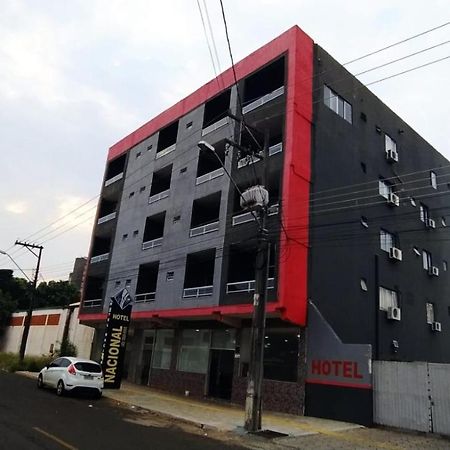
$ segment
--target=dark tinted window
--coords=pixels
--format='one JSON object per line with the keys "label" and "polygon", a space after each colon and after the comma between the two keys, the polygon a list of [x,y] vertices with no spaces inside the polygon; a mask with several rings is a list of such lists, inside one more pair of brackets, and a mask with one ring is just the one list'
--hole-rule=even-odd
{"label": "dark tinted window", "polygon": [[81,371],[93,373],[100,373],[101,371],[101,366],[95,363],[85,362],[78,362],[74,365],[76,369]]}
{"label": "dark tinted window", "polygon": [[61,367],[67,367],[71,364],[70,360],[69,360],[66,358],[61,358],[61,361],[59,365]]}
{"label": "dark tinted window", "polygon": [[54,367],[59,367],[61,366],[62,358],[59,358],[50,363],[49,367],[53,368]]}

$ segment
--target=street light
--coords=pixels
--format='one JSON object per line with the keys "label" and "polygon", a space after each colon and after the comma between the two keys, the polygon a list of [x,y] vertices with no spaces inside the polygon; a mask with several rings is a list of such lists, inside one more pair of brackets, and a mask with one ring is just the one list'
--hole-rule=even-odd
{"label": "street light", "polygon": [[0,254],[7,256],[14,264],[25,277],[30,283],[31,281],[31,280],[27,275],[16,262],[6,251],[0,250]]}

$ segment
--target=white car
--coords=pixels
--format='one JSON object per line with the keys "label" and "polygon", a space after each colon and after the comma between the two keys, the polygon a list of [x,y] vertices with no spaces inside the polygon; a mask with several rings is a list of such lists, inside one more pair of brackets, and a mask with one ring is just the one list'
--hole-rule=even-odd
{"label": "white car", "polygon": [[53,361],[47,366],[42,369],[39,374],[37,384],[40,389],[46,386],[56,388],[57,395],[62,396],[65,392],[74,390],[89,391],[95,394],[99,397],[102,395],[102,391],[104,384],[102,369],[97,362],[90,360],[72,357],[59,357]]}

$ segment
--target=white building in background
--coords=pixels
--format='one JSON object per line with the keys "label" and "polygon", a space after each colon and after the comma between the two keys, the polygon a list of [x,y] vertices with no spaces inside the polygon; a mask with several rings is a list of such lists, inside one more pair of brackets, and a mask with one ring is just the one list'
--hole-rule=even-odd
{"label": "white building in background", "polygon": [[[69,341],[75,345],[78,351],[78,356],[88,358],[90,357],[92,343],[94,332],[93,328],[80,324],[78,318],[79,303],[75,303],[66,308],[52,308],[38,309],[33,312],[32,320],[26,348],[26,355],[46,355],[54,353],[60,347],[64,332],[65,327],[68,326],[68,335]],[[20,311],[12,314],[10,323],[0,340],[0,351],[7,352],[18,353],[23,333],[26,311]]]}

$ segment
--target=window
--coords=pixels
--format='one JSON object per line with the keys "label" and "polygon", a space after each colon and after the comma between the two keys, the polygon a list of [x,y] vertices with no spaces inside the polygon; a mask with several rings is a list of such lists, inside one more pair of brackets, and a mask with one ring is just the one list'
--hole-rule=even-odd
{"label": "window", "polygon": [[430,178],[431,186],[435,189],[437,189],[437,177],[435,172],[431,171],[430,174]]}
{"label": "window", "polygon": [[171,361],[172,353],[172,349],[174,338],[174,330],[158,330],[156,336],[155,348],[154,352],[153,363],[152,367],[159,369],[169,369]]}
{"label": "window", "polygon": [[137,237],[139,232],[138,230],[134,230],[133,233],[133,237]]}
{"label": "window", "polygon": [[441,219],[441,223],[443,227],[446,227],[447,225],[445,217],[442,217]]}
{"label": "window", "polygon": [[129,198],[132,198],[134,195],[134,191],[133,191],[129,193]]}
{"label": "window", "polygon": [[351,124],[352,122],[352,105],[339,96],[332,90],[328,86],[324,85],[324,102],[326,106],[327,106],[337,114],[343,118]]}
{"label": "window", "polygon": [[205,374],[207,371],[209,351],[210,335],[210,330],[185,330],[182,331],[181,342],[178,358],[177,370],[186,372],[199,373]]}
{"label": "window", "polygon": [[383,311],[388,311],[389,308],[394,307],[398,307],[398,295],[396,291],[392,290],[383,287],[379,287],[379,309]]}
{"label": "window", "polygon": [[360,221],[361,225],[365,228],[369,228],[368,221],[367,217],[363,216],[362,215]]}
{"label": "window", "polygon": [[443,270],[446,271],[448,270],[448,262],[445,260],[443,260]]}
{"label": "window", "polygon": [[145,186],[141,186],[139,192],[141,193],[145,191],[146,187]]}
{"label": "window", "polygon": [[382,179],[380,179],[379,182],[379,194],[385,198],[388,199],[390,194],[393,193],[393,189],[391,184],[388,182]]}
{"label": "window", "polygon": [[426,319],[428,324],[432,324],[435,320],[434,308],[434,304],[432,303],[428,303],[427,301],[426,306]]}
{"label": "window", "polygon": [[365,278],[361,278],[360,281],[360,287],[362,291],[366,292],[368,291],[367,280]]}
{"label": "window", "polygon": [[191,129],[193,125],[193,122],[191,121],[186,124],[186,129]]}
{"label": "window", "polygon": [[420,251],[417,247],[413,247],[413,252],[414,252],[416,256],[421,256],[421,252]]}
{"label": "window", "polygon": [[389,135],[385,134],[385,151],[387,152],[391,150],[396,151],[396,143]]}
{"label": "window", "polygon": [[150,151],[152,149],[153,145],[151,144],[147,147],[147,151]]}
{"label": "window", "polygon": [[141,152],[140,151],[136,153],[136,159],[140,157],[141,156]]}
{"label": "window", "polygon": [[118,288],[120,286],[121,282],[119,281],[115,281],[115,287]]}
{"label": "window", "polygon": [[125,286],[126,288],[131,286],[131,279],[127,279],[125,282]]}
{"label": "window", "polygon": [[166,274],[166,281],[172,281],[174,278],[174,271],[168,271]]}
{"label": "window", "polygon": [[390,252],[390,249],[395,246],[395,236],[392,234],[386,231],[387,230],[380,229],[380,247],[383,251]]}
{"label": "window", "polygon": [[432,265],[432,258],[431,253],[425,250],[422,251],[423,268],[428,271],[429,270],[431,269]]}
{"label": "window", "polygon": [[412,197],[411,196],[410,201],[412,206],[416,207],[416,202],[414,198]]}
{"label": "window", "polygon": [[128,238],[128,234],[127,233],[122,235],[122,239],[123,241],[127,239]]}
{"label": "window", "polygon": [[427,206],[422,203],[420,205],[420,220],[425,223],[427,223],[428,219],[430,218],[430,214],[429,209]]}

